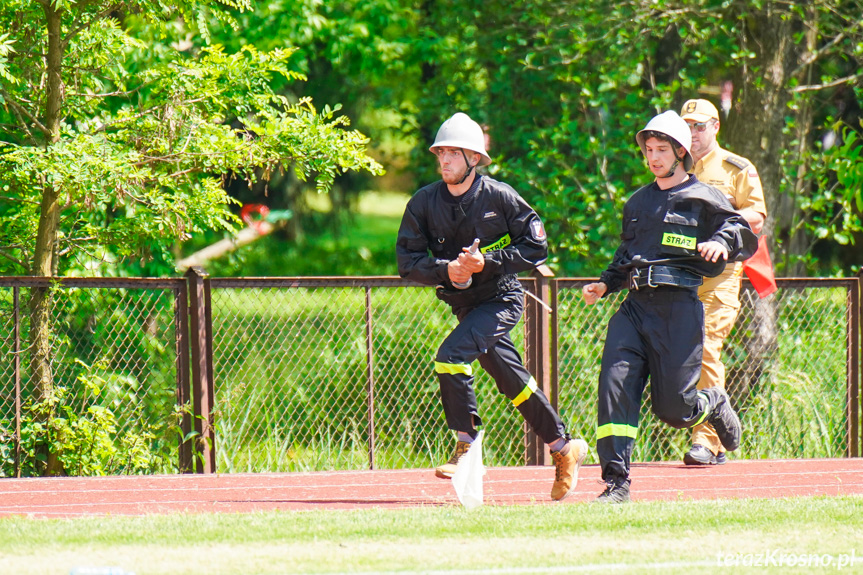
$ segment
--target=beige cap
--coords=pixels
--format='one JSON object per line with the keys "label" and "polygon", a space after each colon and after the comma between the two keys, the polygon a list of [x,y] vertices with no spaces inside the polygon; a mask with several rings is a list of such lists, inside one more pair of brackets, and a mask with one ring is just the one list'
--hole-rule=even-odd
{"label": "beige cap", "polygon": [[710,101],[703,99],[691,99],[684,103],[681,110],[681,117],[685,120],[691,120],[697,122],[705,122],[711,119],[719,120],[719,115],[716,107]]}

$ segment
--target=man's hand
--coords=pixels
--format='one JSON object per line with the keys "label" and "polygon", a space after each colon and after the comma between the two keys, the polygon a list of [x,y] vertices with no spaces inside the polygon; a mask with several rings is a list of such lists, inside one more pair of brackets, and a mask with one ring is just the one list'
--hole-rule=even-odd
{"label": "man's hand", "polygon": [[476,253],[470,253],[470,247],[465,247],[462,254],[459,254],[457,262],[471,272],[470,274],[480,272],[484,267],[484,254],[478,250]]}
{"label": "man's hand", "polygon": [[448,275],[451,283],[464,284],[471,278],[473,272],[471,271],[457,259],[458,260],[453,260],[448,263]]}
{"label": "man's hand", "polygon": [[697,250],[704,259],[711,262],[716,262],[720,256],[726,261],[728,258],[728,251],[721,243],[714,241],[707,241],[697,245]]}
{"label": "man's hand", "polygon": [[603,282],[597,282],[583,286],[583,296],[585,301],[588,305],[592,305],[606,293],[609,287]]}

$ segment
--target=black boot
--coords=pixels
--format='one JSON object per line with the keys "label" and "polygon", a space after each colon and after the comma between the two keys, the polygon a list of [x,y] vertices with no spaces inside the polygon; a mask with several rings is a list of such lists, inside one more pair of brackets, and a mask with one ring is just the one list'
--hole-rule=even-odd
{"label": "black boot", "polygon": [[714,428],[723,446],[727,451],[734,451],[739,447],[742,434],[742,428],[738,416],[731,406],[729,397],[723,389],[716,387],[711,387],[700,392],[708,399],[708,414],[706,419]]}
{"label": "black boot", "polygon": [[630,501],[630,480],[627,478],[613,478],[606,480],[606,489],[594,501],[595,503],[618,504],[626,503]]}
{"label": "black boot", "polygon": [[708,448],[698,444],[693,444],[688,452],[684,456],[683,460],[685,465],[714,465],[718,464],[718,459]]}

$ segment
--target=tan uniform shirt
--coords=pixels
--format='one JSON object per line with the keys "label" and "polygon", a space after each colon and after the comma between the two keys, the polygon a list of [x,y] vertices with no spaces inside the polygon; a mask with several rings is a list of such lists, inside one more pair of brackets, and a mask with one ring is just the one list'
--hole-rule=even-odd
{"label": "tan uniform shirt", "polygon": [[[747,159],[730,153],[717,145],[704,157],[694,164],[692,171],[699,181],[712,185],[724,193],[736,210],[751,209],[766,217],[767,211],[762,186],[755,166]],[[699,295],[715,291],[717,296],[725,305],[739,306],[739,281],[742,274],[742,262],[734,262],[727,265],[723,273],[714,278],[705,278],[705,282],[699,289]]]}

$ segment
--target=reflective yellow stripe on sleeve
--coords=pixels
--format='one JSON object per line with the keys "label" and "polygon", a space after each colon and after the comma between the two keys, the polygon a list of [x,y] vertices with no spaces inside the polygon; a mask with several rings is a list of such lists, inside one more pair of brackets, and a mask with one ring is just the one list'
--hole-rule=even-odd
{"label": "reflective yellow stripe on sleeve", "polygon": [[439,362],[435,361],[435,373],[459,374],[463,374],[468,376],[472,376],[472,366],[469,364],[454,364]]}
{"label": "reflective yellow stripe on sleeve", "polygon": [[528,382],[525,387],[512,401],[513,405],[517,407],[529,398],[537,389],[537,384],[534,378],[531,376]]}
{"label": "reflective yellow stripe on sleeve", "polygon": [[610,423],[597,427],[597,439],[601,439],[608,436],[629,437],[634,439],[637,437],[638,427],[622,424]]}

